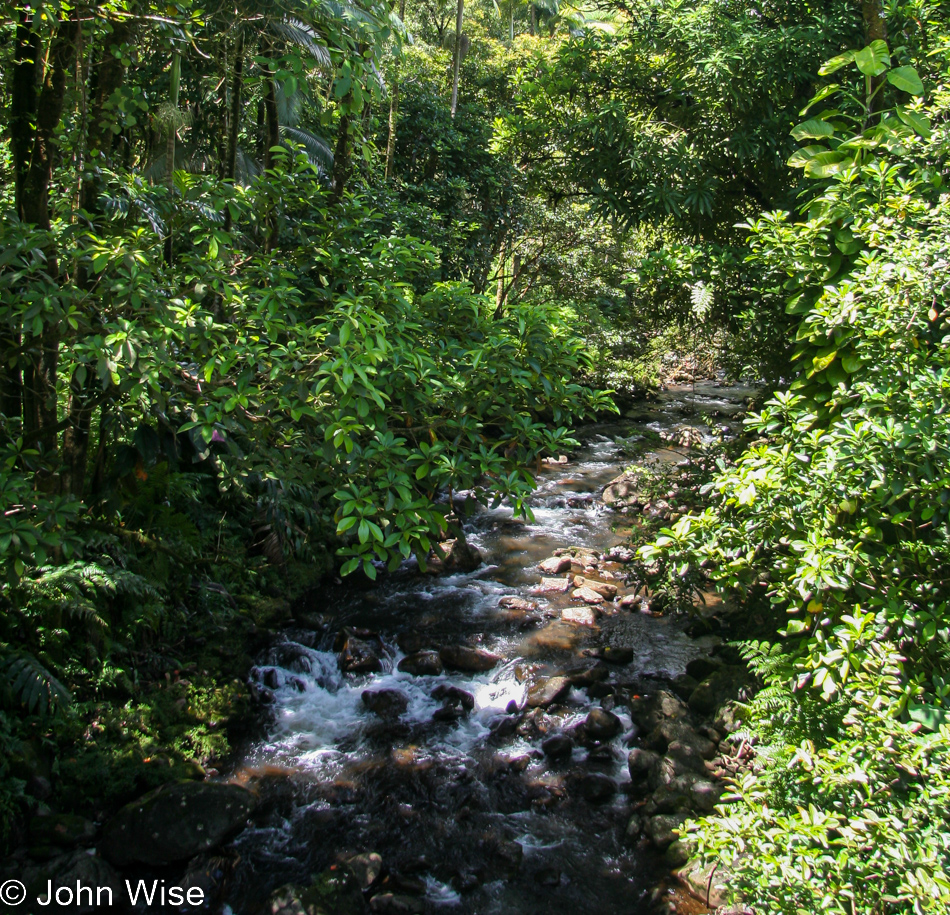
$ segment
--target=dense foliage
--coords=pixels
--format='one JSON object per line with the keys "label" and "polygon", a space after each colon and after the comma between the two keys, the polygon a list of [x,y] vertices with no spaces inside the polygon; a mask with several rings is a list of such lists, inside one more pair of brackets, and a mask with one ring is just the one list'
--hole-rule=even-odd
{"label": "dense foliage", "polygon": [[844,53],[821,68],[839,82],[821,88],[794,135],[807,145],[790,160],[820,187],[809,195],[800,221],[775,211],[750,222],[752,254],[786,276],[790,315],[797,315],[797,380],[748,421],[756,440],[732,468],[724,465],[709,489],[710,507],[701,515],[684,518],[643,552],[667,565],[674,586],[687,590],[702,567],[749,606],[771,614],[783,641],[747,644],[746,655],[766,686],[746,711],[748,735],[759,744],[757,766],[736,784],[730,805],[691,831],[703,855],[728,865],[736,889],[751,903],[771,912],[944,912],[950,902],[947,795],[950,761],[946,756],[950,599],[946,577],[948,540],[947,353],[948,204],[945,187],[948,98],[943,82],[934,84],[929,108],[917,100],[927,91],[911,61],[879,39],[861,50]]}

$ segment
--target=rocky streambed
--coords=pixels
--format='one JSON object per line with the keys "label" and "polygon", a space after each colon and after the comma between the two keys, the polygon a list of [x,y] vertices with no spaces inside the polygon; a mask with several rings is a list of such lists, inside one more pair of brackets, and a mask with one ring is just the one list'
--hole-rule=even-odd
{"label": "rocky streambed", "polygon": [[57,853],[30,873],[31,886],[45,886],[46,876],[93,872],[99,882],[143,878],[202,890],[202,907],[149,904],[138,911],[206,911],[230,915],[392,912],[536,915],[668,911],[703,912],[717,904],[717,876],[684,872],[679,890],[669,873],[687,858],[673,831],[689,816],[711,810],[745,751],[731,736],[738,726],[730,704],[746,687],[746,674],[733,650],[723,644],[715,618],[692,620],[665,615],[627,573],[629,523],[644,513],[670,517],[681,511],[676,488],[646,497],[639,488],[628,449],[642,436],[655,443],[635,458],[637,466],[684,461],[685,445],[711,430],[696,417],[701,410],[712,424],[731,424],[749,391],[710,385],[667,392],[658,402],[621,421],[582,430],[583,446],[571,459],[547,463],[532,501],[533,521],[519,521],[504,507],[474,515],[466,531],[469,548],[455,547],[440,567],[423,574],[412,561],[374,585],[333,584],[310,596],[251,671],[250,683],[261,704],[262,732],[226,779],[172,785],[135,803],[101,827],[74,824],[81,837],[60,842],[53,819],[48,822]]}

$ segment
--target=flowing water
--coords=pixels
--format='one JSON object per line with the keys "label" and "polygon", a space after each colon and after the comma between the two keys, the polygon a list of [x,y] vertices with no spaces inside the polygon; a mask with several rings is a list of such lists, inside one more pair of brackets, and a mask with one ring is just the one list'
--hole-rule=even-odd
{"label": "flowing water", "polygon": [[[413,561],[371,586],[338,585],[312,595],[297,617],[307,624],[286,630],[261,659],[255,675],[273,697],[265,738],[250,747],[235,777],[252,780],[262,799],[254,824],[235,841],[241,858],[229,905],[236,914],[254,911],[274,888],[287,883],[305,884],[350,853],[380,853],[395,891],[415,894],[428,912],[529,915],[648,912],[648,896],[666,870],[649,850],[624,844],[624,828],[631,808],[625,759],[633,730],[623,702],[646,680],[676,676],[705,646],[684,634],[682,621],[636,611],[601,616],[595,629],[560,621],[560,609],[572,605],[570,595],[534,594],[541,576],[536,565],[559,548],[582,547],[603,553],[623,541],[632,517],[607,509],[598,495],[632,460],[625,455],[632,439],[648,430],[665,436],[687,429],[707,431],[699,415],[712,414],[711,424],[728,424],[750,390],[709,385],[670,390],[625,419],[580,430],[581,447],[568,464],[545,467],[531,502],[534,520],[519,521],[504,507],[480,512],[468,524],[468,538],[485,557],[482,566],[469,574],[423,575]],[[575,687],[552,707],[525,710],[527,687],[538,678],[559,673],[590,649],[607,644],[633,649],[633,662],[611,666],[609,680],[588,689]],[[503,659],[492,671],[415,677],[396,668],[408,650],[463,644],[488,649]],[[553,763],[539,750],[542,740],[555,733],[574,733],[594,705],[613,711],[621,720],[622,732],[608,742],[577,741],[570,756]],[[375,645],[383,669],[370,674],[340,673],[338,633],[346,627]],[[366,690],[395,689],[405,696],[405,708],[386,720],[368,708],[361,695]],[[592,773],[609,776],[618,791],[598,804],[585,799],[584,779]],[[679,462],[685,459],[685,448],[659,444],[636,461]],[[504,596],[526,597],[537,603],[539,611],[520,616],[498,606]],[[443,686],[458,688],[474,698],[474,708],[447,708]],[[623,593],[622,565],[608,562],[598,577],[614,576]]]}

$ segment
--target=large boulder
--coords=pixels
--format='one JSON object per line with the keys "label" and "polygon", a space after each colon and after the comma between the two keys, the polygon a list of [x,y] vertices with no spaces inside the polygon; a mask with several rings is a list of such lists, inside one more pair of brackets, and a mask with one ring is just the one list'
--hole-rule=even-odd
{"label": "large boulder", "polygon": [[[25,907],[24,912],[54,911],[63,915],[89,915],[103,911],[119,913],[128,911],[128,895],[119,874],[102,858],[83,850],[76,850],[67,854],[58,856],[38,866],[26,866],[10,874],[14,878],[20,880],[26,888],[26,898],[33,900],[39,898],[46,899],[50,882],[55,890],[63,887],[72,889],[71,900],[64,893],[46,909]],[[91,888],[91,894],[75,892],[77,885]],[[2,909],[13,913],[20,910],[11,907]]]}
{"label": "large boulder", "polygon": [[415,676],[437,676],[443,673],[443,664],[438,652],[427,650],[421,650],[408,655],[399,662],[398,671],[407,672]]}
{"label": "large boulder", "polygon": [[353,636],[348,636],[339,655],[339,666],[342,671],[352,673],[377,672],[382,669],[382,664],[377,646],[367,641],[362,640]]}
{"label": "large boulder", "polygon": [[479,550],[462,539],[457,539],[440,545],[445,555],[442,566],[445,571],[466,573],[474,571],[482,564],[482,558]]}
{"label": "large boulder", "polygon": [[481,672],[490,670],[496,666],[502,658],[484,649],[461,646],[449,646],[442,648],[439,652],[439,656],[445,667],[453,670],[467,672]]}
{"label": "large boulder", "polygon": [[660,689],[649,695],[635,698],[630,703],[630,711],[632,720],[640,730],[648,732],[654,730],[663,720],[683,718],[688,715],[688,708],[678,697],[666,690]]}
{"label": "large boulder", "polygon": [[186,781],[166,785],[125,806],[104,827],[99,846],[100,852],[113,864],[121,866],[139,863],[160,866],[186,860],[218,845],[244,825],[255,804],[255,797],[244,788],[230,784]]}
{"label": "large boulder", "polygon": [[602,496],[604,503],[616,508],[627,507],[637,507],[642,505],[645,498],[642,494],[640,488],[641,481],[638,474],[631,472],[626,472],[607,484]]}
{"label": "large boulder", "polygon": [[552,704],[566,694],[571,689],[571,681],[566,677],[558,676],[539,680],[528,689],[527,698],[527,706],[531,708],[545,707]]}
{"label": "large boulder", "polygon": [[599,741],[609,740],[616,736],[622,729],[622,722],[614,713],[595,706],[589,713],[583,724],[583,729],[586,736],[592,740]]}
{"label": "large boulder", "polygon": [[388,688],[376,690],[364,690],[361,695],[364,705],[374,713],[385,720],[395,720],[407,710],[409,702],[408,696],[400,690]]}

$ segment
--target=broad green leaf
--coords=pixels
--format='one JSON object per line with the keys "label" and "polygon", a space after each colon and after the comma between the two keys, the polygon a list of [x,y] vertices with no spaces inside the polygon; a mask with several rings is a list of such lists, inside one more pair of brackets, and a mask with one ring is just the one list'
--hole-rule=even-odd
{"label": "broad green leaf", "polygon": [[877,39],[869,45],[855,54],[854,61],[858,68],[864,76],[876,77],[882,75],[890,65],[890,57],[887,45],[883,40]]}
{"label": "broad green leaf", "polygon": [[902,122],[915,131],[917,134],[925,139],[931,139],[932,132],[930,119],[918,113],[899,106],[897,109],[897,113]]}
{"label": "broad green leaf", "polygon": [[852,50],[836,56],[825,62],[818,71],[819,75],[825,76],[833,73],[855,60],[856,52]]}
{"label": "broad green leaf", "polygon": [[805,116],[812,107],[835,93],[840,88],[839,84],[834,83],[823,87],[806,105],[799,113],[799,116]]}
{"label": "broad green leaf", "polygon": [[800,141],[806,139],[814,138],[818,139],[831,136],[835,133],[831,124],[824,120],[814,118],[797,125],[791,132],[792,137]]}
{"label": "broad green leaf", "polygon": [[818,372],[824,370],[833,362],[837,355],[837,351],[835,349],[829,353],[824,355],[813,357],[813,372]]}
{"label": "broad green leaf", "polygon": [[924,87],[914,67],[908,66],[902,66],[889,71],[886,78],[892,85],[901,90],[915,96],[922,96],[924,93]]}
{"label": "broad green leaf", "polygon": [[847,155],[833,151],[827,151],[814,156],[805,163],[805,175],[814,178],[830,178],[838,175],[853,164],[853,159]]}
{"label": "broad green leaf", "polygon": [[787,163],[790,167],[799,168],[806,166],[809,161],[820,154],[829,152],[826,147],[817,145],[809,145],[798,150],[788,159]]}

